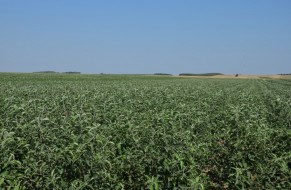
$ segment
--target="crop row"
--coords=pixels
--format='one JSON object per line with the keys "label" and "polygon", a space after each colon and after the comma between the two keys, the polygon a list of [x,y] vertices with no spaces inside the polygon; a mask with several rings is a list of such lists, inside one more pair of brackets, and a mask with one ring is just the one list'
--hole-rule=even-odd
{"label": "crop row", "polygon": [[257,79],[189,79],[169,77],[123,76],[109,76],[83,75],[73,76],[41,74],[30,75],[20,74],[0,74],[0,187],[7,189],[176,189],[291,189],[291,90],[289,81]]}

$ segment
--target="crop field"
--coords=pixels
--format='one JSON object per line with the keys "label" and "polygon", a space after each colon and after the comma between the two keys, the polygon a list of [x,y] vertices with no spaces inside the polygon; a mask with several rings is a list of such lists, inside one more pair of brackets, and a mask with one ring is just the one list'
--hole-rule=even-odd
{"label": "crop field", "polygon": [[0,189],[147,189],[151,190],[164,189],[187,189],[192,190],[209,189],[291,189],[291,79],[240,79],[184,78],[164,76],[109,75],[26,74],[0,73]]}

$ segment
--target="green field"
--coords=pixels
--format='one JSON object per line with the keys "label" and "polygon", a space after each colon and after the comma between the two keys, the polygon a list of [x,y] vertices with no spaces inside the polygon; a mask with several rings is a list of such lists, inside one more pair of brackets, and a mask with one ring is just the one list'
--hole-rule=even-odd
{"label": "green field", "polygon": [[168,189],[291,189],[291,80],[247,79],[216,79],[182,78],[166,76],[106,75],[25,74],[16,74],[0,73],[0,189]]}

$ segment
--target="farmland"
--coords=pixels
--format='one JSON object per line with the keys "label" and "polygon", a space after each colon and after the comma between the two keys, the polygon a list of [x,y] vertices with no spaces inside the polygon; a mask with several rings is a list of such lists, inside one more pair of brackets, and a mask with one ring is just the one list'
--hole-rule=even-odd
{"label": "farmland", "polygon": [[291,189],[291,80],[283,79],[264,79],[182,78],[165,76],[95,75],[34,74],[14,74],[0,73],[0,189],[173,189]]}

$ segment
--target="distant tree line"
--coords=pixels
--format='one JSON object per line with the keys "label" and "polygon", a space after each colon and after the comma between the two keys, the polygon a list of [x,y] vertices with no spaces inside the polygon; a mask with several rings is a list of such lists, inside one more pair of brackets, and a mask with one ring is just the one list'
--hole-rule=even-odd
{"label": "distant tree line", "polygon": [[182,73],[178,75],[181,76],[210,76],[223,75],[222,73],[204,73],[200,74],[190,73]]}
{"label": "distant tree line", "polygon": [[65,74],[81,74],[81,72],[62,72]]}
{"label": "distant tree line", "polygon": [[172,76],[172,74],[164,73],[154,73],[154,75],[163,75]]}
{"label": "distant tree line", "polygon": [[291,73],[286,73],[284,74],[278,74],[281,75],[291,75]]}

